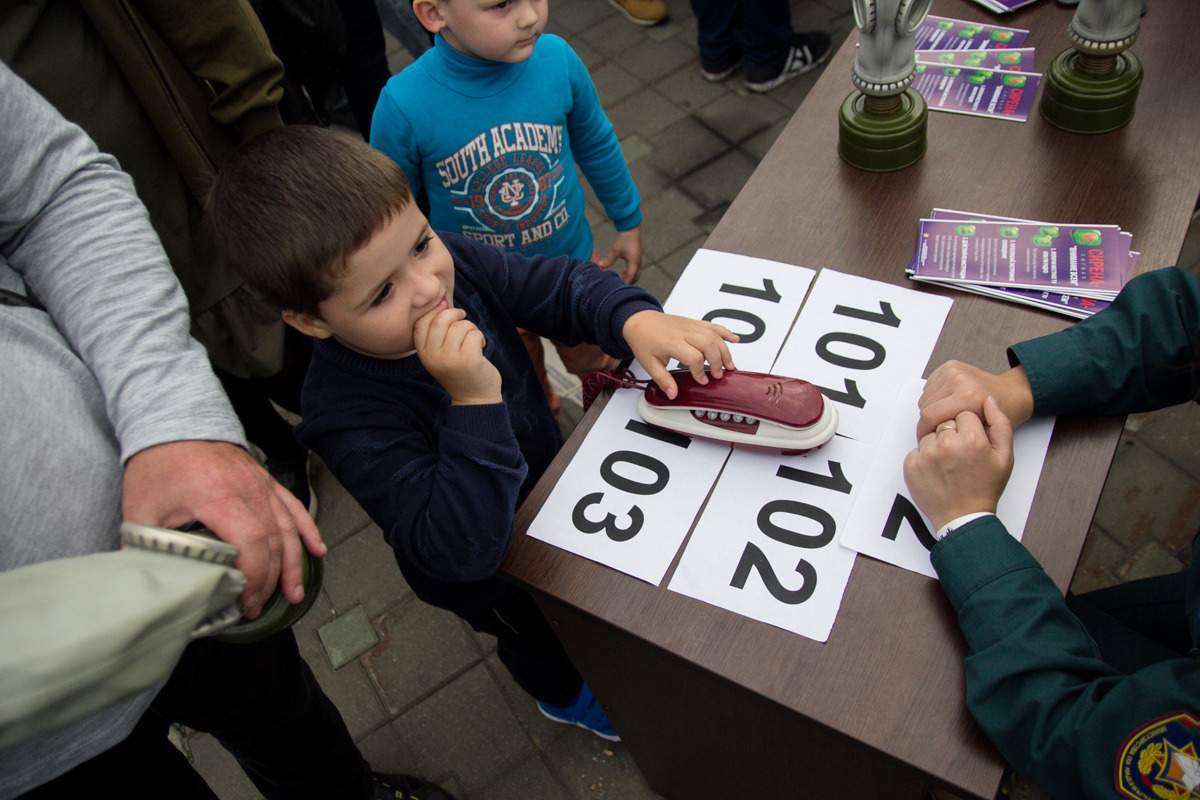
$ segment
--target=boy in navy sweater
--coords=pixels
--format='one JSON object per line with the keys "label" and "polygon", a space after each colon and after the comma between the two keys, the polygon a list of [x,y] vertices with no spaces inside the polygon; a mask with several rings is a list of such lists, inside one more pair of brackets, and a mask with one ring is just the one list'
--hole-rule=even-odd
{"label": "boy in navy sweater", "polygon": [[206,222],[219,252],[280,308],[287,322],[317,340],[302,400],[301,441],[316,451],[377,524],[394,550],[401,570],[417,597],[458,614],[476,629],[498,637],[498,656],[546,716],[616,739],[616,734],[529,596],[494,575],[509,548],[514,512],[561,446],[560,434],[516,327],[520,326],[563,342],[591,341],[616,358],[635,356],[670,397],[677,389],[665,366],[672,357],[689,366],[700,382],[718,378],[733,365],[726,342],[738,339],[721,326],[664,314],[654,297],[591,263],[565,257],[526,257],[450,234],[435,234],[412,200],[403,172],[388,158],[364,143],[323,130],[289,125],[255,140],[223,168],[208,199]]}

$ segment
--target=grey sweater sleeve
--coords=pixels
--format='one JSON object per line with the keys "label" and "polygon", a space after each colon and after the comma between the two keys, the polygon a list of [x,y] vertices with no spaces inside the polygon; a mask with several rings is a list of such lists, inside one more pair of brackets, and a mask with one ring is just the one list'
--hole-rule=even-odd
{"label": "grey sweater sleeve", "polygon": [[122,462],[148,446],[184,439],[219,440],[245,445],[241,427],[212,371],[202,346],[190,336],[186,300],[130,181],[110,156],[100,153],[82,129],[68,122],[5,65],[0,63],[0,192],[0,288],[27,289],[42,301],[65,338],[98,380],[120,445]]}

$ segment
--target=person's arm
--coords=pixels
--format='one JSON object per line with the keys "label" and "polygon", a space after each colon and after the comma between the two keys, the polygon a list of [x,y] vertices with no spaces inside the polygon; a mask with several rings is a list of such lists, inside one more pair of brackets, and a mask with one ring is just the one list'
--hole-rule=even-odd
{"label": "person's arm", "polygon": [[212,98],[207,109],[214,122],[235,128],[242,142],[282,124],[277,107],[283,93],[283,65],[272,50],[262,25],[250,5],[242,0],[198,0],[181,4],[172,0],[131,0],[188,70],[212,89]]}
{"label": "person's arm", "polygon": [[[393,160],[405,174],[414,198],[421,193],[423,186],[421,171],[421,157],[409,118],[405,112],[402,100],[403,93],[399,76],[394,76],[385,86],[379,97],[372,120],[369,143]],[[420,68],[414,65],[408,69]],[[412,78],[409,74],[404,80]]]}
{"label": "person's arm", "polygon": [[[387,385],[387,392],[358,392],[353,400],[335,401],[322,413],[307,414],[300,438],[320,455],[345,487],[382,530],[387,542],[403,554],[403,561],[430,578],[458,583],[482,580],[492,576],[507,552],[519,493],[528,471],[510,422],[507,403],[451,405],[439,412],[440,397],[426,384]],[[401,391],[412,402],[401,402]]]}
{"label": "person's arm", "polygon": [[1016,427],[1028,417],[1076,413],[1127,413],[1150,410],[1194,399],[1200,389],[1200,284],[1187,271],[1174,267],[1148,272],[1131,280],[1109,308],[1060,332],[1013,345],[1007,352],[1012,369],[997,376],[961,362],[947,362],[930,375],[919,402],[918,439],[964,410],[981,416],[983,400],[991,394]]}
{"label": "person's arm", "polygon": [[291,506],[260,466],[248,464],[241,427],[210,368],[203,348],[190,337],[186,301],[132,185],[111,157],[99,153],[83,131],[68,122],[4,65],[0,65],[0,159],[7,167],[0,175],[0,250],[8,264],[42,302],[67,341],[93,373],[104,395],[126,470],[124,510],[129,520],[157,526],[196,519],[244,552],[239,563],[249,582],[243,601],[254,615],[283,571],[285,596],[300,598],[300,536],[318,556],[324,552],[314,525],[303,511]]}
{"label": "person's arm", "polygon": [[1035,399],[1034,415],[1044,416],[1074,413],[1118,414],[1152,410],[1194,399],[1200,387],[1200,361],[1197,349],[1200,339],[1200,283],[1186,271],[1175,266],[1144,273],[1130,281],[1110,307],[1058,333],[1014,345],[1009,350],[1009,362],[1023,367]]}
{"label": "person's arm", "polygon": [[[1134,742],[1139,731],[1151,732],[1157,719],[1183,712],[1200,721],[1200,662],[1182,658],[1155,665],[1126,676],[1104,663],[1089,632],[1067,607],[1061,592],[1028,551],[1006,531],[998,519],[991,515],[955,530],[933,548],[931,559],[958,619],[970,651],[966,661],[966,700],[973,717],[1015,770],[1059,800],[1083,800],[1118,796],[1115,783],[1122,780],[1140,781],[1147,765],[1155,777],[1161,765],[1142,763]],[[1133,754],[1130,764],[1121,757]]]}
{"label": "person's arm", "polygon": [[1114,773],[1120,778],[1123,743],[1163,714],[1200,709],[1200,664],[1184,659],[1160,664],[1126,677],[1105,663],[1083,623],[1068,609],[1060,591],[1030,553],[1008,533],[994,513],[1012,466],[1012,428],[994,398],[987,398],[983,422],[970,411],[960,412],[952,423],[925,435],[904,462],[904,476],[915,502],[939,530],[971,513],[990,512],[953,530],[932,548],[931,559],[970,649],[965,664],[967,705],[977,722],[1013,768],[1057,798],[1087,799],[1114,795]]}
{"label": "person's arm", "polygon": [[640,196],[632,178],[613,127],[600,104],[597,92],[585,67],[573,50],[564,44],[564,48],[572,95],[572,108],[566,120],[573,156],[616,229],[618,235],[604,257],[598,263],[606,269],[620,259],[627,261],[622,278],[629,284],[635,283],[640,273],[642,256],[641,227],[642,217]]}

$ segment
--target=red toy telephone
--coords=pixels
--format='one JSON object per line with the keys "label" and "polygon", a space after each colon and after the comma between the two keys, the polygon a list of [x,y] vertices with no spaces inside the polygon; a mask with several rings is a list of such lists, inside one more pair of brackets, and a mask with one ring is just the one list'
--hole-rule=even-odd
{"label": "red toy telephone", "polygon": [[[708,439],[744,448],[796,455],[821,447],[833,437],[838,424],[838,410],[811,384],[803,380],[777,375],[737,370],[725,372],[720,380],[710,378],[708,384],[700,385],[687,369],[670,371],[679,389],[673,401],[653,382],[633,381],[631,375],[612,376],[595,373],[586,377],[604,377],[603,383],[645,388],[638,402],[639,413],[648,424],[687,435]],[[593,398],[598,388],[592,381],[585,381],[585,408],[589,388]]]}

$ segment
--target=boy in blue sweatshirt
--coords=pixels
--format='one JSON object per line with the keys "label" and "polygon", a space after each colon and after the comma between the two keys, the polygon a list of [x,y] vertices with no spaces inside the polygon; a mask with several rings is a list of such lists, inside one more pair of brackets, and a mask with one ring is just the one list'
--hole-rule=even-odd
{"label": "boy in blue sweatshirt", "polygon": [[[624,259],[623,279],[632,285],[638,279],[642,256],[640,199],[616,137],[584,65],[565,40],[542,33],[547,20],[547,0],[413,0],[416,18],[435,36],[435,46],[388,82],[376,106],[369,142],[400,164],[416,194],[427,194],[432,226],[527,255],[569,256],[586,261],[596,254],[577,167],[582,171],[618,232],[609,251],[596,262],[604,268]],[[617,362],[589,344],[576,348],[557,347],[566,369],[578,375],[615,368]],[[539,340],[525,338],[553,408],[557,400],[544,376]]]}
{"label": "boy in blue sweatshirt", "polygon": [[317,453],[382,530],[409,585],[420,599],[455,612],[477,630],[498,636],[498,656],[547,717],[615,739],[616,734],[528,594],[495,576],[510,543],[514,512],[561,446],[561,438],[516,326],[569,343],[595,341],[617,357],[635,356],[671,397],[677,389],[665,366],[674,357],[707,383],[706,360],[717,380],[732,363],[726,342],[738,339],[722,326],[663,314],[654,297],[589,262],[568,258],[525,257],[450,233],[436,234],[414,203],[404,175],[391,160],[363,142],[315,128],[288,125],[250,143],[223,167],[207,200],[206,223],[217,248],[261,293],[284,309],[284,320],[317,340],[303,394],[299,439]]}

